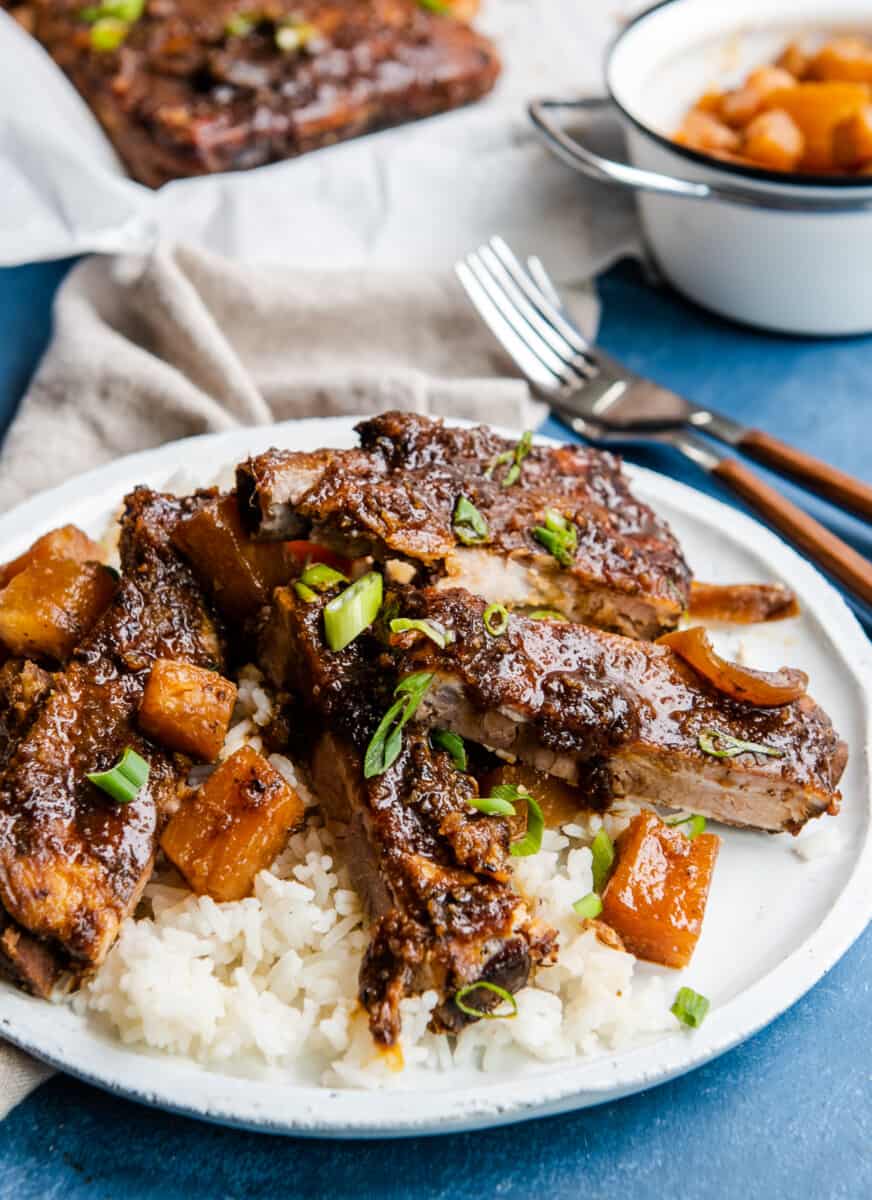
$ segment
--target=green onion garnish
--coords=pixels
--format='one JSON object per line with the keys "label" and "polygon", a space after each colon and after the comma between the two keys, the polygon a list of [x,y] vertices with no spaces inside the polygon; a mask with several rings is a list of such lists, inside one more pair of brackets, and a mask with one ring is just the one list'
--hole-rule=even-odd
{"label": "green onion garnish", "polygon": [[367,748],[364,760],[364,777],[369,778],[383,774],[397,758],[402,748],[402,730],[414,714],[434,676],[428,672],[418,672],[406,677],[397,685],[394,694],[397,698],[384,715]]}
{"label": "green onion garnish", "polygon": [[483,614],[483,623],[488,634],[495,637],[500,636],[506,631],[509,619],[509,612],[502,604],[494,603],[486,607]]}
{"label": "green onion garnish", "polygon": [[600,915],[602,911],[602,902],[599,896],[596,892],[591,892],[572,904],[572,908],[579,916],[585,919],[593,919]]}
{"label": "green onion garnish", "polygon": [[301,582],[311,588],[323,593],[342,583],[350,583],[347,576],[324,563],[313,563],[306,567],[301,576]]}
{"label": "green onion garnish", "polygon": [[[783,751],[761,744],[740,740],[714,727],[703,729],[698,738],[699,748],[704,752],[715,757],[724,758],[732,758],[743,753],[750,753],[773,757],[783,757]],[[716,744],[717,742],[721,743],[721,749]]]}
{"label": "green onion garnish", "polygon": [[510,487],[520,478],[522,460],[529,454],[532,447],[532,431],[525,431],[513,450],[508,450],[496,455],[489,465],[485,472],[485,478],[492,478],[495,469],[499,466],[510,464],[501,485],[504,489]]}
{"label": "green onion garnish", "polygon": [[487,815],[511,817],[515,816],[515,809],[511,800],[494,794],[485,797],[481,796],[471,798],[467,801],[472,807]]}
{"label": "green onion garnish", "polygon": [[465,545],[481,544],[487,540],[489,532],[487,522],[480,512],[465,496],[461,495],[457,501],[453,516],[453,530],[458,540]]}
{"label": "green onion garnish", "polygon": [[289,21],[278,28],[275,33],[275,43],[280,50],[287,53],[303,49],[317,32],[314,26],[304,23],[296,23]]}
{"label": "green onion garnish", "polygon": [[150,770],[149,763],[131,748],[127,747],[118,763],[108,771],[87,774],[88,780],[107,794],[119,804],[127,804],[133,801],[148,779]]}
{"label": "green onion garnish", "polygon": [[316,592],[301,581],[294,582],[294,589],[296,593],[301,599],[307,603],[311,603],[318,600],[318,596]]}
{"label": "green onion garnish", "polygon": [[591,845],[593,882],[595,891],[601,894],[608,880],[615,857],[615,850],[611,839],[605,829],[601,828],[595,836]]}
{"label": "green onion garnish", "polygon": [[535,854],[540,850],[545,826],[544,815],[540,806],[533,796],[524,790],[503,785],[493,789],[493,794],[497,795],[503,792],[506,788],[515,793],[514,799],[523,799],[527,805],[527,826],[525,834],[521,839],[511,843],[510,850],[511,855],[515,857],[525,857]]}
{"label": "green onion garnish", "polygon": [[391,620],[389,626],[391,632],[397,634],[409,631],[415,631],[423,634],[432,640],[440,649],[444,649],[447,645],[454,641],[453,631],[447,630],[436,622],[428,619],[419,619],[397,618]]}
{"label": "green onion garnish", "polygon": [[447,752],[451,757],[456,769],[463,772],[467,767],[467,755],[463,739],[454,732],[447,730],[433,730],[430,736],[431,744]]}
{"label": "green onion garnish", "polygon": [[261,19],[255,14],[237,13],[231,15],[226,21],[224,27],[225,33],[229,36],[247,37],[255,28]]}
{"label": "green onion garnish", "polygon": [[666,825],[672,827],[678,827],[687,824],[688,828],[684,831],[691,840],[706,829],[706,820],[704,816],[695,814],[681,816],[675,817],[665,820]]}
{"label": "green onion garnish", "polygon": [[530,619],[539,620],[548,620],[566,623],[568,622],[568,618],[558,611],[549,609],[536,609],[527,614]]}
{"label": "green onion garnish", "polygon": [[129,23],[112,18],[107,17],[96,20],[90,29],[90,40],[91,48],[98,52],[110,52],[116,50],[125,40],[129,31]]}
{"label": "green onion garnish", "polygon": [[340,651],[349,644],[374,621],[381,607],[383,594],[383,583],[381,574],[371,571],[357,580],[327,604],[324,610],[324,622],[327,644],[332,651]]}
{"label": "green onion garnish", "polygon": [[563,566],[567,567],[572,565],[577,547],[577,528],[555,509],[548,508],[545,512],[545,525],[532,528],[532,536],[544,546],[557,560]]}
{"label": "green onion garnish", "polygon": [[145,6],[145,0],[104,0],[103,3],[86,7],[79,14],[81,19],[89,23],[93,23],[103,18],[111,18],[130,23],[137,21],[142,16]]}
{"label": "green onion garnish", "polygon": [[[455,1004],[460,1011],[467,1015],[478,1018],[491,1019],[507,1019],[516,1017],[518,1012],[517,1000],[510,992],[496,984],[486,981],[478,981],[460,989],[455,993],[454,1000]],[[464,998],[477,989],[484,989],[498,996],[500,1000],[510,1005],[511,1012],[500,1012],[477,1009],[463,1003]]]}
{"label": "green onion garnish", "polygon": [[417,0],[419,6],[433,12],[440,14],[449,14],[451,11],[451,6],[448,0]]}
{"label": "green onion garnish", "polygon": [[679,1021],[692,1028],[699,1028],[706,1016],[710,1007],[710,1001],[702,995],[687,987],[681,987],[678,992],[675,1001],[670,1010]]}

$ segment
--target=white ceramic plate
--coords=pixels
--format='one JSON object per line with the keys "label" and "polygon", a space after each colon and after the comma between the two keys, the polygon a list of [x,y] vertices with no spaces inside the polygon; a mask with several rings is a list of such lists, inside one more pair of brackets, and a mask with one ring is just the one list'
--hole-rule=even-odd
{"label": "white ceramic plate", "polygon": [[[85,1080],[135,1100],[211,1120],[273,1132],[354,1137],[409,1135],[477,1128],[580,1108],[624,1096],[689,1071],[747,1038],[801,997],[846,951],[872,915],[869,763],[869,683],[872,678],[872,653],[865,635],[836,592],[806,563],[759,524],[686,486],[638,468],[628,468],[637,492],[671,522],[698,577],[718,581],[783,580],[799,593],[803,617],[742,633],[748,661],[764,668],[789,663],[808,671],[812,691],[851,746],[841,815],[815,823],[802,837],[831,826],[838,834],[838,850],[809,863],[796,855],[797,840],[726,829],[704,929],[691,969],[674,977],[676,989],[683,980],[711,998],[712,1010],[701,1030],[671,1034],[623,1052],[555,1064],[535,1064],[508,1077],[471,1071],[403,1073],[397,1089],[375,1093],[314,1087],[310,1073],[255,1081],[208,1071],[184,1060],[135,1051],[98,1033],[66,1006],[49,1006],[0,983],[0,1034],[46,1061]],[[301,449],[354,444],[353,419],[296,422],[187,440],[123,459],[33,499],[0,518],[0,562],[13,557],[47,529],[69,520],[98,535],[125,492],[138,482],[160,487],[180,468],[207,484],[221,465],[275,444]]]}

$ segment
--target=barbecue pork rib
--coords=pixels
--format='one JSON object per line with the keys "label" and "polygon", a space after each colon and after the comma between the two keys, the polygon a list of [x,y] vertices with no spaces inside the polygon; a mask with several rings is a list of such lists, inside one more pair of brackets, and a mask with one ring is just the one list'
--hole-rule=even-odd
{"label": "barbecue pork rib", "polygon": [[[188,764],[148,742],[136,728],[136,714],[152,662],[157,658],[176,659],[220,670],[224,653],[219,634],[191,572],[172,547],[170,537],[177,520],[200,504],[198,496],[179,500],[139,488],[127,498],[121,538],[122,576],[113,601],[62,672],[57,674],[26,730],[11,750],[0,783],[0,902],[19,930],[4,930],[5,957],[32,936],[78,974],[102,962],[123,920],[133,909],[150,874],[162,817],[182,789]],[[111,767],[129,745],[150,763],[149,779],[131,804],[119,805],[86,780],[86,774]]]}
{"label": "barbecue pork rib", "polygon": [[[668,648],[566,623],[509,615],[505,633],[493,637],[484,627],[484,602],[461,591],[425,590],[403,594],[402,616],[435,621],[455,638],[442,650],[428,637],[404,635],[412,644],[400,653],[400,676],[423,670],[434,674],[416,714],[417,722],[446,729],[583,787],[592,803],[624,795],[639,801],[689,809],[724,823],[770,831],[798,831],[809,818],[838,810],[838,784],[848,753],[825,713],[807,696],[779,708],[757,708],[726,698]],[[717,752],[730,748],[717,732],[767,749],[725,757],[702,750],[707,731]]]}
{"label": "barbecue pork rib", "polygon": [[[457,1031],[470,1019],[453,1002],[458,988],[484,980],[513,992],[524,985],[535,965],[553,960],[557,934],[532,916],[526,902],[512,889],[509,867],[509,828],[504,820],[477,813],[468,802],[479,793],[473,776],[456,771],[448,754],[432,748],[422,732],[408,728],[399,757],[383,774],[366,780],[363,771],[363,753],[389,701],[393,663],[375,638],[361,637],[340,653],[329,652],[322,639],[322,604],[300,602],[292,589],[279,589],[262,633],[260,661],[276,685],[291,688],[318,711],[330,729],[319,737],[311,762],[312,776],[340,853],[374,923],[372,939],[360,973],[360,1000],[369,1014],[373,1037],[384,1046],[394,1044],[400,1031],[399,1005],[404,995],[435,989],[440,997],[430,1024],[435,1031]],[[483,988],[469,997],[469,1005],[484,1010],[499,999]]]}
{"label": "barbecue pork rib", "polygon": [[[690,573],[669,527],[633,495],[616,456],[580,446],[532,447],[519,459],[517,480],[508,482],[518,445],[484,428],[455,428],[425,417],[393,411],[357,425],[362,449],[301,452],[273,450],[240,464],[236,475],[241,514],[256,537],[280,539],[307,536],[351,557],[369,553],[379,560],[403,560],[416,568],[419,582],[441,587],[464,587],[492,603],[558,609],[573,620],[633,636],[652,638],[676,626],[689,596]],[[574,524],[578,544],[565,566],[533,534],[550,508]],[[488,526],[482,540],[467,545],[454,531],[454,514],[460,496],[474,505]]]}

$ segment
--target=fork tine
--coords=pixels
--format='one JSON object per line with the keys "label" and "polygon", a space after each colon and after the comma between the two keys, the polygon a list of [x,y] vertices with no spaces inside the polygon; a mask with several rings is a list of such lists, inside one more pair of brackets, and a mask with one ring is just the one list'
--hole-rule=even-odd
{"label": "fork tine", "polygon": [[527,347],[551,372],[564,388],[577,388],[584,380],[580,373],[573,370],[571,363],[567,363],[540,335],[516,306],[512,297],[503,290],[498,279],[491,272],[479,252],[475,251],[467,255],[465,262],[474,276],[504,320]]}
{"label": "fork tine", "polygon": [[[548,297],[535,285],[505,241],[500,236],[495,236],[490,239],[489,246],[518,286],[547,321],[556,329],[578,354],[582,355],[591,365],[596,366],[596,358],[591,347],[574,325],[565,319],[561,313]],[[548,283],[553,290],[553,284]]]}
{"label": "fork tine", "polygon": [[563,304],[560,296],[541,260],[538,256],[529,256],[526,261],[527,270],[533,281],[548,301],[559,311],[563,312]]}
{"label": "fork tine", "polygon": [[[540,313],[518,286],[490,246],[482,246],[476,253],[504,294],[502,305],[504,309],[506,304],[513,306],[515,310],[549,348],[571,370],[582,384],[593,374],[586,358],[578,354],[573,347]],[[518,332],[524,332],[523,327]]]}
{"label": "fork tine", "polygon": [[561,389],[561,380],[546,366],[517,334],[488,295],[466,262],[462,261],[455,264],[455,271],[469,298],[483,320],[497,340],[531,383],[545,394],[557,394]]}

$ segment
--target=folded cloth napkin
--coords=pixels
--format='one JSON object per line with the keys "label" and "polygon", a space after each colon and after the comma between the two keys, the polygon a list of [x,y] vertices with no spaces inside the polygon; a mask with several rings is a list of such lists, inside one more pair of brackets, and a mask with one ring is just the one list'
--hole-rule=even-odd
{"label": "folded cloth napkin", "polygon": [[[241,265],[189,247],[166,247],[144,260],[88,259],[74,268],[60,289],[55,306],[53,339],[7,436],[0,459],[0,509],[5,510],[27,496],[122,455],[188,436],[296,417],[346,415],[394,408],[468,418],[520,428],[535,427],[543,414],[450,275],[362,272],[306,272]],[[0,1118],[52,1072],[48,1068],[0,1042]],[[598,318],[597,300],[588,284],[567,288],[567,300],[583,330],[593,336]]]}

